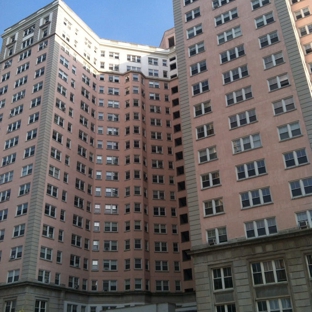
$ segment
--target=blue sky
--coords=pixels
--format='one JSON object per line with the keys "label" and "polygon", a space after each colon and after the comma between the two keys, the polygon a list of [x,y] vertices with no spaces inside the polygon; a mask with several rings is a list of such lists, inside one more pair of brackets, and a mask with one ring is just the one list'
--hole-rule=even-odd
{"label": "blue sky", "polygon": [[[173,15],[172,0],[85,0],[66,0],[65,3],[96,33],[102,38],[149,45],[158,46],[162,38],[164,31],[174,26]],[[0,0],[0,6],[1,10],[0,17],[0,33],[2,34],[4,30],[24,18],[51,2],[50,0]]]}

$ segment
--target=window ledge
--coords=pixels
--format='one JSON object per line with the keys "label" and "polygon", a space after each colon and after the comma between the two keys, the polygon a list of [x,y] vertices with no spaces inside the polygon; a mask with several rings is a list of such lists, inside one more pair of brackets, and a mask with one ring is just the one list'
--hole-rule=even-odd
{"label": "window ledge", "polygon": [[289,138],[282,140],[279,141],[279,143],[280,143],[294,139],[301,137],[303,137],[303,134],[302,134],[300,135],[299,135]]}

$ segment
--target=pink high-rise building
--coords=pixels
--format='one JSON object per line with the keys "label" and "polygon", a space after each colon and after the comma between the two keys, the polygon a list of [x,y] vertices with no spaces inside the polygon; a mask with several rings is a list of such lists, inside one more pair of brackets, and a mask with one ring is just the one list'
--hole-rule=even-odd
{"label": "pink high-rise building", "polygon": [[174,0],[175,24],[179,78],[180,106],[191,239],[198,311],[212,312],[255,311],[311,311],[312,250],[311,246],[312,188],[311,148],[312,138],[311,118],[312,114],[311,87],[312,41],[312,1],[280,0],[217,0],[211,1],[197,0]]}
{"label": "pink high-rise building", "polygon": [[0,311],[69,312],[97,312],[115,309],[119,311],[236,312],[308,312],[312,305],[312,231],[312,170],[311,166],[312,122],[311,78],[312,68],[312,3],[308,0],[173,0],[175,27],[165,32],[159,47],[120,42],[100,38],[62,1],[55,1],[5,30],[0,58],[0,125],[2,150],[0,164]]}

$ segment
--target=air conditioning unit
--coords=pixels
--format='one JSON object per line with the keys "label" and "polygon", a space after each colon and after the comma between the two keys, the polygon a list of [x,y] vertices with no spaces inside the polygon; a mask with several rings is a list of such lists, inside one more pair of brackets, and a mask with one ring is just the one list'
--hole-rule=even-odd
{"label": "air conditioning unit", "polygon": [[301,229],[307,229],[309,227],[308,222],[307,220],[302,220],[304,221],[298,221],[298,227]]}
{"label": "air conditioning unit", "polygon": [[79,289],[79,284],[75,284],[74,287],[74,289]]}
{"label": "air conditioning unit", "polygon": [[11,255],[10,259],[15,259],[15,255]]}
{"label": "air conditioning unit", "polygon": [[53,234],[51,233],[49,234],[48,235],[49,238],[53,238]]}
{"label": "air conditioning unit", "polygon": [[216,244],[216,240],[214,239],[209,239],[208,241],[208,245],[210,245],[211,246]]}

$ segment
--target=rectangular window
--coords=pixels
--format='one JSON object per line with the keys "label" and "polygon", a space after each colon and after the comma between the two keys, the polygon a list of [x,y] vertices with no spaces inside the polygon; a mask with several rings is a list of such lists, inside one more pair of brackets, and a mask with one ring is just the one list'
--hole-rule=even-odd
{"label": "rectangular window", "polygon": [[194,37],[198,35],[203,33],[202,26],[202,24],[198,24],[200,25],[197,25],[191,28],[187,29],[186,33],[187,35],[187,39],[189,39]]}
{"label": "rectangular window", "polygon": [[219,185],[221,184],[219,172],[217,171],[215,172],[210,173],[202,175],[201,176],[201,185],[202,189],[208,188]]}
{"label": "rectangular window", "polygon": [[248,222],[245,223],[246,237],[249,238],[253,238],[257,237],[266,236],[277,233],[277,227],[275,218],[267,218],[269,219],[265,219]]}
{"label": "rectangular window", "polygon": [[234,154],[250,150],[257,148],[262,146],[261,141],[260,134],[253,134],[255,135],[251,135],[232,141],[233,148],[233,152]]}
{"label": "rectangular window", "polygon": [[208,245],[212,245],[224,243],[228,241],[226,227],[223,227],[219,228],[211,229],[206,231]]}
{"label": "rectangular window", "polygon": [[228,22],[238,17],[237,7],[220,15],[216,16],[214,20],[215,20],[215,26],[218,26]]}
{"label": "rectangular window", "polygon": [[284,63],[284,59],[283,54],[282,52],[279,52],[268,56],[264,58],[263,57],[264,69],[268,69],[281,64]]}
{"label": "rectangular window", "polygon": [[244,164],[236,166],[237,178],[239,180],[245,179],[261,175],[266,174],[266,168],[264,159]]}
{"label": "rectangular window", "polygon": [[288,97],[290,98],[285,98],[275,102],[273,104],[274,115],[277,115],[282,114],[295,109],[294,98],[292,97]]}
{"label": "rectangular window", "polygon": [[231,129],[232,129],[246,125],[254,122],[257,121],[257,117],[256,114],[255,109],[251,109],[253,110],[246,111],[229,117],[230,130]]}
{"label": "rectangular window", "polygon": [[277,260],[273,260],[261,262],[253,263],[251,264],[251,268],[253,277],[253,281],[254,285],[260,285],[278,283],[287,281],[286,270],[284,262],[281,258]]}
{"label": "rectangular window", "polygon": [[19,138],[18,136],[13,138],[12,138],[5,141],[4,149],[8,149],[13,147],[17,145],[18,143]]}
{"label": "rectangular window", "polygon": [[269,4],[270,4],[270,0],[253,0],[251,3],[252,9],[254,10],[261,7],[266,5]]}
{"label": "rectangular window", "polygon": [[280,140],[281,141],[297,137],[302,135],[300,127],[299,122],[295,122],[293,123],[278,127],[279,138]]}
{"label": "rectangular window", "polygon": [[185,21],[188,22],[198,17],[200,17],[200,8],[197,8],[195,9],[185,13]]}
{"label": "rectangular window", "polygon": [[267,34],[263,36],[259,37],[259,40],[260,48],[264,48],[265,47],[273,44],[279,41],[279,39],[277,31]]}
{"label": "rectangular window", "polygon": [[310,24],[299,28],[299,32],[301,37],[312,33],[312,24]]}
{"label": "rectangular window", "polygon": [[189,54],[190,57],[203,52],[205,51],[204,42],[200,42],[200,43],[195,44],[191,46],[188,48]]}
{"label": "rectangular window", "polygon": [[294,151],[293,151],[286,153],[283,154],[285,166],[286,168],[290,168],[302,165],[309,163],[308,160],[305,149],[303,149],[305,148]]}
{"label": "rectangular window", "polygon": [[20,270],[19,269],[15,269],[17,270],[8,271],[7,278],[7,283],[11,283],[19,281],[20,274]]}
{"label": "rectangular window", "polygon": [[263,15],[255,19],[255,22],[256,28],[259,28],[267,25],[274,22],[274,19],[273,12],[269,12],[269,13]]}
{"label": "rectangular window", "polygon": [[273,91],[281,88],[289,86],[290,84],[287,73],[282,75],[278,76],[268,79],[268,85],[269,91]]}
{"label": "rectangular window", "polygon": [[213,10],[214,9],[216,9],[222,6],[226,5],[226,4],[231,2],[235,0],[213,0],[212,3]]}
{"label": "rectangular window", "polygon": [[207,70],[206,60],[199,62],[190,66],[190,70],[191,76],[195,75]]}
{"label": "rectangular window", "polygon": [[224,212],[223,205],[223,200],[222,198],[219,198],[215,199],[206,201],[203,203],[204,207],[204,215],[206,216],[210,216],[222,213]]}
{"label": "rectangular window", "polygon": [[241,56],[245,55],[244,45],[241,45],[226,51],[220,54],[220,60],[221,64],[234,60],[240,57]]}
{"label": "rectangular window", "polygon": [[232,273],[231,267],[226,267],[224,268],[217,268],[212,270],[212,271],[214,290],[223,290],[233,288],[233,284]]}
{"label": "rectangular window", "polygon": [[224,73],[223,74],[223,83],[226,84],[243,78],[249,75],[247,65],[245,65],[240,67],[239,67]]}
{"label": "rectangular window", "polygon": [[231,29],[217,35],[217,38],[218,44],[221,44],[234,39],[242,35],[242,34],[240,26],[238,26],[236,27]]}
{"label": "rectangular window", "polygon": [[193,85],[192,86],[192,92],[193,96],[209,91],[209,85],[208,80],[204,80],[204,81],[197,83]]}
{"label": "rectangular window", "polygon": [[257,207],[258,206],[267,204],[272,203],[271,192],[270,194],[270,189],[268,186],[267,188],[259,189],[254,190],[246,192],[240,194],[241,202],[242,209],[247,208]]}
{"label": "rectangular window", "polygon": [[297,180],[289,183],[291,192],[292,198],[294,198],[311,195],[312,193],[312,178],[306,178],[304,179]]}

